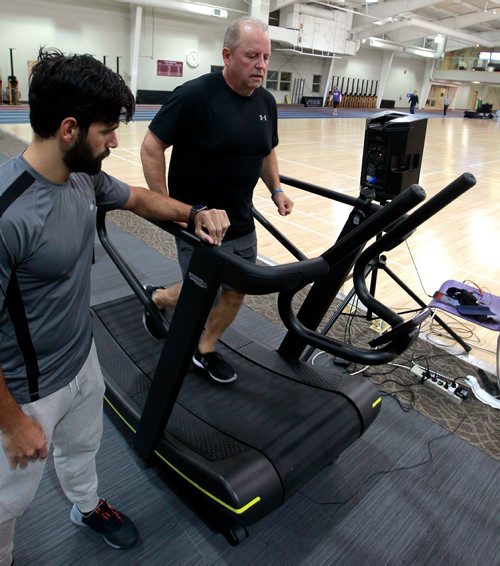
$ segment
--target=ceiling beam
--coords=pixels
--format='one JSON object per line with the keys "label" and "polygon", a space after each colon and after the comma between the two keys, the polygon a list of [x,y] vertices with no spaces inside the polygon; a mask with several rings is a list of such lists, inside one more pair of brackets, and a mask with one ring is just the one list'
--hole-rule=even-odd
{"label": "ceiling beam", "polygon": [[451,37],[463,41],[472,45],[478,44],[487,47],[494,48],[496,43],[485,39],[477,34],[470,34],[454,29],[435,24],[419,18],[406,18],[402,20],[386,24],[381,26],[374,26],[367,30],[353,34],[353,40],[359,40],[366,39],[371,36],[377,36],[381,34],[390,34],[395,31],[410,28],[415,28],[436,34],[441,34],[447,37]]}

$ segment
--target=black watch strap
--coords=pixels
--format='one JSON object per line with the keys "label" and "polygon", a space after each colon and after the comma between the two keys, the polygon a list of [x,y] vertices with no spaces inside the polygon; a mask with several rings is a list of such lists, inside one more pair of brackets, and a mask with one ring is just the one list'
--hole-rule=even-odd
{"label": "black watch strap", "polygon": [[189,219],[188,223],[189,227],[194,229],[195,225],[195,218],[198,213],[204,210],[207,210],[208,207],[205,205],[194,205],[191,209],[189,215]]}

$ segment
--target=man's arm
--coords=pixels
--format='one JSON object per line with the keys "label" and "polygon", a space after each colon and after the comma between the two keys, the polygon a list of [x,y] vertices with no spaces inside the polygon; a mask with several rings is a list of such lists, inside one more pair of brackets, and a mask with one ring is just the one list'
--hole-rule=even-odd
{"label": "man's arm", "polygon": [[140,154],[144,175],[149,188],[159,194],[168,195],[166,179],[166,169],[165,152],[170,146],[165,144],[148,129],[141,146]]}
{"label": "man's arm", "polygon": [[[123,207],[146,219],[188,223],[192,206],[181,202],[168,196],[140,187],[130,186],[130,197]],[[209,209],[197,213],[194,219],[195,234],[203,241],[219,246],[230,224],[225,210]]]}
{"label": "man's arm", "polygon": [[279,176],[279,171],[277,155],[275,149],[273,148],[270,154],[265,157],[263,163],[260,176],[271,193],[271,197],[278,209],[280,215],[285,216],[292,212],[293,205],[293,201],[282,191]]}
{"label": "man's arm", "polygon": [[22,468],[26,467],[30,460],[43,459],[47,457],[48,449],[46,438],[43,430],[40,424],[31,417],[25,415],[21,408],[11,394],[7,387],[2,369],[0,367],[0,429],[2,433],[3,447],[13,470],[18,464]]}

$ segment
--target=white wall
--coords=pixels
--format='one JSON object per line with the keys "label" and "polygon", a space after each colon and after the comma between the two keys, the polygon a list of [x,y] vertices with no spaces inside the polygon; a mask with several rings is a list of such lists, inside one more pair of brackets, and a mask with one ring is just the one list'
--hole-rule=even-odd
{"label": "white wall", "polygon": [[[154,90],[172,90],[177,86],[200,75],[210,72],[211,65],[223,66],[222,49],[224,35],[228,22],[217,18],[191,17],[173,13],[159,12],[150,8],[144,8],[141,35],[141,43],[137,84],[139,89]],[[157,60],[167,60],[183,62],[183,78],[157,76],[156,68]],[[201,55],[200,65],[195,69],[191,69],[186,63],[186,54],[189,49],[198,49]]]}
{"label": "white wall", "polygon": [[339,59],[335,59],[333,73],[336,76],[340,76],[352,78],[370,79],[371,80],[380,78],[380,71],[382,60],[382,52],[374,50],[360,50],[355,57],[343,56]]}
{"label": "white wall", "polygon": [[395,106],[402,108],[409,108],[408,102],[407,93],[417,90],[419,97],[419,107],[423,108],[426,100],[421,100],[421,85],[425,67],[425,59],[412,59],[395,56],[392,64],[383,98],[391,100],[395,100]]}
{"label": "white wall", "polygon": [[14,72],[18,80],[22,99],[27,101],[28,83],[28,62],[36,59],[40,46],[56,47],[67,53],[90,53],[102,61],[103,55],[107,55],[107,65],[116,71],[116,57],[120,55],[120,72],[128,81],[129,57],[129,30],[130,26],[128,6],[113,2],[84,2],[28,0],[0,0],[0,75],[3,80],[4,88],[11,73],[9,48],[16,48],[13,52]]}

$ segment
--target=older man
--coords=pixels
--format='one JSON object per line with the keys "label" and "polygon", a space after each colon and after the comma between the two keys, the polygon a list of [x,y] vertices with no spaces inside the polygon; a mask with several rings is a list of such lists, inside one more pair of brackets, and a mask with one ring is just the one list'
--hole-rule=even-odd
{"label": "older man", "polygon": [[[149,186],[154,191],[198,204],[198,210],[205,206],[223,208],[228,214],[231,224],[222,244],[223,248],[255,263],[257,253],[256,233],[251,210],[253,191],[260,176],[263,180],[280,215],[287,215],[292,211],[293,203],[280,187],[278,164],[275,148],[278,143],[276,101],[262,86],[271,54],[271,44],[266,25],[258,20],[244,16],[234,21],[226,31],[222,53],[224,67],[221,73],[206,74],[177,88],[153,120],[142,144],[141,155],[144,173]],[[245,296],[236,290],[223,286],[217,303],[212,309],[192,361],[199,367],[205,369],[214,380],[224,383],[234,381],[237,377],[233,369],[216,351],[217,340],[234,319]],[[166,289],[148,286],[154,302],[160,309],[174,308],[179,296],[181,284]],[[178,239],[177,247],[180,266],[185,277],[192,251],[191,246]],[[165,151],[169,146],[173,146],[169,169],[167,189]],[[152,334],[158,336],[150,322],[146,325]]]}

